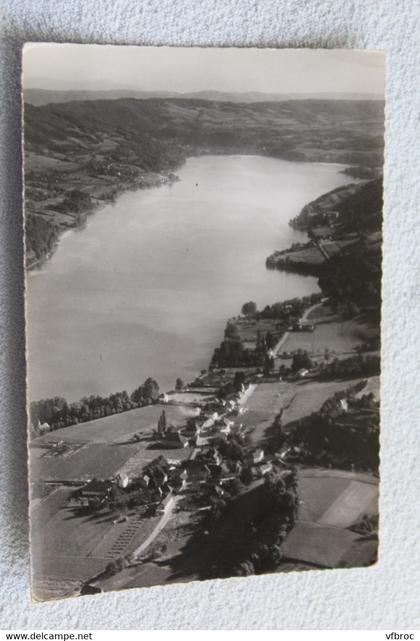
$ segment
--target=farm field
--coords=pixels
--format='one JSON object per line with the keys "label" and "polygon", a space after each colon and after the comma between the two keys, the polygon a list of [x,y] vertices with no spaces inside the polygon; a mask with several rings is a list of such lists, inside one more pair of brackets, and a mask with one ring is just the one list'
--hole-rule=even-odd
{"label": "farm field", "polygon": [[356,346],[362,344],[372,337],[372,332],[366,324],[360,323],[353,319],[352,320],[321,322],[317,323],[313,332],[290,332],[289,335],[282,348],[283,351],[292,352],[299,350],[297,349],[307,350],[312,357],[323,357],[327,348],[332,358],[342,356],[347,357],[354,353]]}
{"label": "farm field", "polygon": [[242,318],[239,320],[235,320],[234,324],[238,331],[240,339],[243,343],[245,348],[254,349],[256,344],[258,332],[260,332],[261,336],[265,336],[269,332],[276,337],[278,337],[280,329],[282,325],[277,319],[252,319]]}
{"label": "farm field", "polygon": [[372,563],[376,555],[377,540],[363,541],[360,535],[348,529],[353,525],[365,514],[376,516],[378,512],[378,483],[376,478],[370,475],[334,470],[312,469],[301,469],[298,474],[300,505],[297,522],[284,543],[284,553],[287,559],[311,564],[317,567],[341,567],[351,565],[363,566]]}
{"label": "farm field", "polygon": [[246,413],[240,416],[236,419],[236,423],[241,423],[246,428],[252,428],[250,435],[252,441],[257,443],[263,439],[267,428],[271,426],[276,416],[290,397],[294,388],[290,383],[282,382],[272,382],[268,383],[259,383],[244,405],[249,409]]}
{"label": "farm field", "polygon": [[346,554],[352,547],[355,541],[361,536],[346,529],[320,527],[311,523],[302,523],[298,522],[283,544],[283,550],[284,554],[287,559],[309,563],[316,567],[333,568],[342,566]]}
{"label": "farm field", "polygon": [[[160,515],[143,517],[141,508],[129,512],[127,521],[114,524],[115,514],[105,510],[94,513],[67,507],[66,503],[74,489],[59,488],[44,498],[34,501],[31,516],[31,533],[34,549],[41,551],[32,562],[37,579],[36,594],[50,599],[50,594],[70,595],[79,591],[81,583],[102,571],[111,559],[126,555],[134,550],[149,536],[160,519]],[[130,475],[137,475],[148,462],[161,455],[182,460],[191,455],[191,448],[173,449],[159,449],[151,439],[151,433],[163,408],[157,405],[56,431],[34,440],[31,445],[31,465],[33,477],[36,481],[63,482],[83,482],[93,478],[104,479],[123,471]],[[166,406],[165,409],[169,422],[185,422],[184,408]],[[69,450],[63,454],[57,454],[47,448],[46,444],[60,440],[69,443]],[[145,434],[140,441],[129,441],[133,432]],[[103,442],[105,436],[117,441]]]}
{"label": "farm field", "polygon": [[[31,448],[31,470],[34,479],[48,481],[56,480],[67,481],[84,481],[94,478],[105,479],[117,473],[121,466],[140,449],[145,450],[144,445],[136,443],[127,445],[99,443],[90,443],[70,455],[61,455],[49,456],[45,454],[46,450]],[[156,451],[152,451],[150,459],[156,457]],[[37,456],[32,457],[32,451],[37,452]],[[44,456],[39,456],[39,452],[43,452]]]}
{"label": "farm field", "polygon": [[306,521],[339,527],[348,527],[355,523],[363,513],[372,514],[377,514],[378,488],[378,481],[372,475],[335,470],[329,470],[304,468],[299,471],[298,480],[299,494],[301,503],[298,517],[299,521]]}
{"label": "farm field", "polygon": [[[138,565],[124,569],[114,576],[97,582],[93,581],[93,585],[99,585],[104,592],[122,588],[126,589],[136,587],[149,587],[158,583],[163,584],[169,581],[174,582],[195,580],[200,577],[191,569],[177,576],[172,565],[178,565],[184,547],[190,539],[194,531],[193,515],[188,512],[180,511],[173,516],[167,525],[159,534],[153,543],[146,556],[154,552],[153,561],[148,559]],[[160,554],[158,553],[161,549],[165,550]]]}
{"label": "farm field", "polygon": [[180,424],[186,420],[181,406],[164,406],[157,404],[106,417],[57,430],[38,438],[36,442],[62,441],[69,442],[115,442],[130,438],[136,433],[142,432],[146,435],[156,427],[159,416],[164,408],[169,423]]}
{"label": "farm field", "polygon": [[282,422],[284,426],[296,421],[320,409],[323,403],[337,392],[345,390],[355,385],[359,382],[367,379],[360,378],[356,379],[343,381],[323,382],[306,380],[296,383],[291,387],[294,391],[282,414]]}
{"label": "farm field", "polygon": [[[42,540],[43,544],[36,548],[41,551],[33,561],[37,576],[58,577],[65,582],[77,578],[83,581],[103,570],[113,557],[129,554],[144,541],[155,527],[160,517],[142,517],[132,509],[128,515],[128,520],[122,523],[113,523],[116,515],[104,510],[96,514],[77,511],[64,506],[57,510],[49,520],[43,521],[34,509],[34,521],[31,532],[34,543]],[[50,550],[56,550],[52,555]]]}
{"label": "farm field", "polygon": [[192,452],[192,448],[188,447],[172,449],[156,448],[149,448],[143,443],[135,452],[131,457],[126,459],[119,469],[119,472],[130,477],[139,473],[139,470],[149,462],[157,457],[162,456],[169,460],[175,459],[181,461],[188,459]]}

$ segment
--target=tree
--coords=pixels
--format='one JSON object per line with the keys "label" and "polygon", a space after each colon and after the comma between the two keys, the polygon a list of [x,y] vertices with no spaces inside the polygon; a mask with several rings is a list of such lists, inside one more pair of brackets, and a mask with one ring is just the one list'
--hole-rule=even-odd
{"label": "tree", "polygon": [[313,365],[308,353],[306,350],[299,349],[293,356],[292,365],[292,371],[295,372],[299,371],[301,369],[311,369]]}
{"label": "tree", "polygon": [[276,346],[277,341],[275,337],[271,332],[267,332],[266,334],[265,341],[267,348],[267,349],[271,349]]}
{"label": "tree", "polygon": [[152,378],[150,377],[144,382],[143,387],[144,395],[146,399],[150,399],[155,402],[159,396],[159,386],[157,382]]}
{"label": "tree", "polygon": [[253,478],[251,467],[245,467],[242,472],[241,477],[242,482],[247,485],[252,482]]}
{"label": "tree", "polygon": [[224,336],[225,334],[225,339],[239,340],[239,336],[237,328],[235,324],[231,322],[228,322],[225,331]]}
{"label": "tree", "polygon": [[178,377],[176,380],[175,387],[176,391],[180,391],[183,389],[184,385],[184,383],[182,379]]}
{"label": "tree", "polygon": [[255,302],[251,301],[249,301],[242,306],[241,313],[246,316],[253,316],[256,314],[257,310],[257,306]]}
{"label": "tree", "polygon": [[157,431],[159,436],[162,437],[166,434],[167,430],[167,425],[166,414],[164,410],[163,410],[158,420]]}
{"label": "tree", "polygon": [[243,491],[244,487],[240,480],[236,478],[231,481],[229,488],[232,495],[232,496],[236,496],[240,494]]}
{"label": "tree", "polygon": [[275,363],[274,358],[267,355],[265,358],[264,367],[264,375],[268,376],[273,370],[275,365]]}
{"label": "tree", "polygon": [[233,385],[234,389],[236,392],[240,391],[245,382],[246,379],[245,374],[243,371],[237,371],[234,376]]}
{"label": "tree", "polygon": [[122,490],[122,489],[115,485],[112,489],[110,493],[109,503],[109,507],[112,512],[116,512],[121,515],[126,513],[128,508],[128,504],[130,500],[129,495]]}

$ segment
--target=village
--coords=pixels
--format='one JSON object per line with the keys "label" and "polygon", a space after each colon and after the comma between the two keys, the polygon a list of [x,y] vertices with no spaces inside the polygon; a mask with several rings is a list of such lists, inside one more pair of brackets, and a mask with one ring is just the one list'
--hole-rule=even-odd
{"label": "village", "polygon": [[[304,300],[294,299],[260,312],[245,307],[247,313],[230,320],[225,341],[245,346],[237,352],[253,364],[228,366],[214,360],[193,382],[161,394],[148,406],[53,431],[41,430],[30,444],[33,475],[32,497],[32,538],[43,540],[43,554],[36,560],[37,592],[49,597],[96,592],[163,582],[252,574],[261,572],[371,564],[376,557],[376,537],[378,482],[379,378],[376,333],[363,318],[347,318],[332,308],[326,296],[318,295]],[[215,352],[219,360],[223,351]]]}

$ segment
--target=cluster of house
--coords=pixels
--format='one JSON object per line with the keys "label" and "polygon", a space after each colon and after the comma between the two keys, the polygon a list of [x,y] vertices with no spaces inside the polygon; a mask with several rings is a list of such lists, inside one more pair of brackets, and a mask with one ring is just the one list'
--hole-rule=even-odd
{"label": "cluster of house", "polygon": [[190,417],[185,426],[179,427],[168,425],[165,410],[163,410],[158,420],[157,428],[154,432],[154,438],[162,449],[175,449],[190,446],[200,448],[210,444],[216,438],[225,438],[231,433],[243,434],[244,430],[242,424],[236,425],[232,417],[237,417],[248,411],[240,404],[249,388],[242,385],[241,390],[233,393],[225,399],[214,399],[206,405],[206,410],[196,407],[195,416]]}
{"label": "cluster of house", "polygon": [[205,484],[217,485],[222,487],[235,479],[239,478],[245,468],[249,471],[249,480],[261,478],[266,474],[272,471],[274,458],[268,457],[262,448],[257,447],[253,450],[246,453],[243,460],[232,460],[224,458],[215,446],[206,446],[200,450],[195,458],[184,462],[183,466],[187,473],[187,486],[193,489],[198,489],[198,485]]}
{"label": "cluster of house", "polygon": [[103,480],[93,479],[89,481],[76,491],[68,502],[68,506],[98,508],[112,504],[115,491],[119,491],[129,499],[135,499],[137,503],[146,505],[156,503],[160,503],[169,495],[183,487],[185,476],[183,476],[179,461],[172,461],[159,457],[155,464],[150,464],[137,475],[130,478],[124,475],[118,475],[112,478]]}
{"label": "cluster of house", "polygon": [[77,491],[72,498],[73,505],[89,507],[105,506],[111,502],[114,489],[119,488],[125,493],[131,495],[138,501],[146,505],[155,503],[160,510],[173,494],[186,489],[194,490],[201,489],[209,496],[213,494],[220,496],[224,493],[227,484],[240,477],[244,469],[247,469],[249,480],[261,478],[272,470],[279,461],[270,460],[262,449],[258,447],[245,453],[243,460],[233,460],[222,457],[216,443],[221,438],[226,442],[231,434],[242,434],[245,428],[240,424],[236,425],[230,416],[240,415],[246,410],[240,404],[245,388],[230,398],[214,401],[213,411],[217,405],[221,412],[215,411],[200,413],[200,416],[190,418],[185,426],[181,428],[168,425],[165,410],[161,411],[154,434],[155,440],[166,449],[185,448],[188,444],[194,447],[191,457],[185,460],[160,456],[154,461],[145,466],[141,473],[130,479],[122,475],[106,480],[92,479]]}
{"label": "cluster of house", "polygon": [[156,504],[158,511],[163,508],[169,497],[184,490],[196,491],[201,489],[209,498],[213,495],[222,496],[228,484],[240,477],[244,469],[248,470],[249,481],[262,478],[282,462],[278,457],[268,457],[262,448],[258,447],[247,453],[242,461],[226,459],[220,453],[217,447],[206,445],[198,451],[194,457],[183,461],[161,457],[153,463],[148,465],[139,475],[131,478],[119,475],[113,478],[104,480],[92,479],[76,491],[69,502],[69,506],[86,507],[103,507],[112,502],[112,496],[115,488],[119,488],[145,505]]}

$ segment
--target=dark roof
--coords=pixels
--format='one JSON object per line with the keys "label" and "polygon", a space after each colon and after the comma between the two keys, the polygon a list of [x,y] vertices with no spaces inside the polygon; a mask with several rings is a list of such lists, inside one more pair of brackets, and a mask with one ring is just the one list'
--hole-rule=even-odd
{"label": "dark roof", "polygon": [[187,440],[185,437],[180,434],[180,432],[176,431],[170,431],[165,434],[164,440],[167,441],[184,444]]}
{"label": "dark roof", "polygon": [[84,494],[98,494],[102,495],[107,493],[112,487],[112,482],[108,480],[101,480],[93,479],[81,488],[81,492]]}
{"label": "dark roof", "polygon": [[192,471],[199,471],[204,470],[209,471],[210,467],[210,465],[205,462],[205,461],[192,459],[188,459],[183,462],[182,465],[184,469]]}

